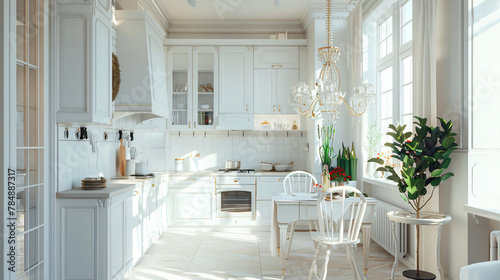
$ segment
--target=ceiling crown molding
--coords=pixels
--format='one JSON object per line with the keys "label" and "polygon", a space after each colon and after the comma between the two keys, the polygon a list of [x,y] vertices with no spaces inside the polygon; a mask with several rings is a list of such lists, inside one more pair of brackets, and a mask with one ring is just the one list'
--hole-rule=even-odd
{"label": "ceiling crown molding", "polygon": [[207,21],[173,21],[170,27],[169,33],[193,34],[200,33],[227,34],[272,34],[286,31],[290,34],[301,34],[305,32],[300,21],[268,21],[270,22],[261,21],[257,22],[253,21],[225,21],[221,22]]}
{"label": "ceiling crown molding", "polygon": [[172,21],[170,17],[161,4],[158,3],[157,0],[142,0],[141,3],[142,5],[147,7],[147,8],[153,15],[159,23],[163,28],[165,32],[169,32],[172,22]]}
{"label": "ceiling crown molding", "polygon": [[[313,20],[318,19],[325,19],[325,10],[326,6],[323,2],[322,4],[309,4],[303,15],[301,19],[301,23],[305,31],[309,25]],[[350,13],[356,6],[361,0],[350,0],[349,4],[340,4],[332,3],[332,19],[346,19]]]}

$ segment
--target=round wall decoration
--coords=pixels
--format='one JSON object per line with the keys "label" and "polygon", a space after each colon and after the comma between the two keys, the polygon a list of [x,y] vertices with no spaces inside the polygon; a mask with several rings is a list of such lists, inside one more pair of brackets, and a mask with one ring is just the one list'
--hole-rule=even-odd
{"label": "round wall decoration", "polygon": [[121,81],[120,74],[120,67],[119,63],[118,58],[113,52],[112,54],[112,100],[114,101],[119,91]]}

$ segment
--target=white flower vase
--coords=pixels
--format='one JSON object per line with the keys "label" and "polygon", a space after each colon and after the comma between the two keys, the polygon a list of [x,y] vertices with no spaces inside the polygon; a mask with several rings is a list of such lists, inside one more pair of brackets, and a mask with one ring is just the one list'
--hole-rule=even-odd
{"label": "white flower vase", "polygon": [[375,163],[371,162],[368,162],[366,166],[365,173],[365,174],[368,178],[375,177],[375,178],[381,176],[377,174],[379,172],[376,172]]}

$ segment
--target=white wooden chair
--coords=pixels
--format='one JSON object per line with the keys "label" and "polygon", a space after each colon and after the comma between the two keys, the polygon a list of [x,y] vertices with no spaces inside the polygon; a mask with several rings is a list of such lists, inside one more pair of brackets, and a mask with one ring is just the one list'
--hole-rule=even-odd
{"label": "white wooden chair", "polygon": [[[284,193],[295,195],[297,194],[312,193],[316,193],[316,188],[317,180],[311,173],[303,171],[295,171],[288,174],[285,178],[283,182]],[[288,257],[294,234],[295,230],[296,222],[293,222],[290,231],[289,239],[287,249],[285,253],[285,257]],[[310,231],[314,227],[312,221],[309,224]]]}
{"label": "white wooden chair", "polygon": [[[355,279],[365,279],[363,274],[360,268],[357,264],[354,252],[354,246],[361,241],[358,237],[366,209],[366,199],[360,191],[353,187],[344,186],[340,187],[331,188],[320,194],[318,198],[318,215],[319,231],[311,234],[313,240],[317,243],[315,255],[310,269],[309,280],[315,277],[315,279],[326,279],[331,248],[335,249],[344,247],[352,269],[354,274]],[[322,245],[326,245],[326,252],[324,265],[319,276],[318,274],[317,261]],[[345,194],[352,191],[358,195],[351,198],[345,198]],[[339,193],[341,196],[334,197],[333,193]]]}

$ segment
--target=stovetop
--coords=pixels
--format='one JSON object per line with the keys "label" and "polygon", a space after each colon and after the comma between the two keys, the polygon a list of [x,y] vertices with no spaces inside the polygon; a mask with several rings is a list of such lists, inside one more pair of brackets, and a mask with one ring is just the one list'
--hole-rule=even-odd
{"label": "stovetop", "polygon": [[220,174],[251,174],[255,173],[255,169],[219,169],[218,172]]}
{"label": "stovetop", "polygon": [[150,174],[142,175],[135,174],[128,176],[112,177],[111,179],[144,179],[154,178],[155,176],[155,174],[151,173]]}

